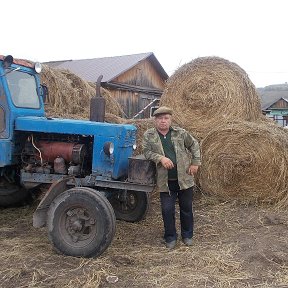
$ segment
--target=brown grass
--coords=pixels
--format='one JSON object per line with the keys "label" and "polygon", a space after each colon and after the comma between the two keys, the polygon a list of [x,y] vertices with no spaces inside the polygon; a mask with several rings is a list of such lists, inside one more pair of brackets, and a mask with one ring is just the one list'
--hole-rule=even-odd
{"label": "brown grass", "polygon": [[[195,234],[193,247],[188,248],[179,240],[175,250],[167,251],[162,240],[163,227],[158,197],[152,197],[151,207],[146,219],[139,223],[130,223],[117,221],[116,235],[111,245],[99,258],[91,259],[76,258],[55,254],[47,238],[47,233],[45,229],[33,229],[32,224],[32,214],[35,208],[35,203],[31,207],[0,209],[0,271],[1,287],[88,287],[139,287],[143,288],[152,287],[214,287],[218,288],[279,287],[288,287],[288,236],[287,231],[288,219],[287,210],[272,211],[268,207],[257,208],[249,206],[239,205],[234,202],[221,202],[213,197],[207,197],[202,195],[201,199],[197,196],[194,204],[195,222]],[[110,275],[119,277],[115,284],[108,283],[106,277]],[[177,208],[177,228],[180,232],[179,221],[179,212]]]}

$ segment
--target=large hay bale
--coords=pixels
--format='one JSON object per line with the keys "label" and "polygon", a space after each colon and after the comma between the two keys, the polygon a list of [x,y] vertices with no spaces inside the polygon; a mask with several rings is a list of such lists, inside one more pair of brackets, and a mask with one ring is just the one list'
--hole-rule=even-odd
{"label": "large hay bale", "polygon": [[[59,69],[54,69],[46,65],[43,65],[43,71],[41,75],[41,82],[47,86],[49,90],[46,109],[48,116],[69,117],[77,119],[88,119],[90,112],[90,99],[96,95],[96,84],[85,81],[81,78],[67,70]],[[101,88],[101,94],[106,100],[106,112],[118,116],[123,116],[123,111],[120,105],[112,96],[110,92],[105,89]]]}
{"label": "large hay bale", "polygon": [[275,125],[269,124],[265,121],[256,123],[244,121],[229,123],[219,127],[210,132],[201,142],[202,158],[202,165],[200,170],[199,181],[201,186],[201,190],[209,194],[213,194],[224,200],[237,199],[244,203],[256,203],[260,202],[275,203],[280,201],[287,197],[288,189],[288,134],[282,129]]}
{"label": "large hay bale", "polygon": [[181,126],[194,134],[197,138],[201,139],[212,129],[227,121],[240,120],[254,121],[261,116],[261,110],[260,99],[253,84],[244,70],[234,63],[219,57],[200,57],[182,66],[168,79],[161,99],[160,104],[172,107],[174,111],[174,118]]}

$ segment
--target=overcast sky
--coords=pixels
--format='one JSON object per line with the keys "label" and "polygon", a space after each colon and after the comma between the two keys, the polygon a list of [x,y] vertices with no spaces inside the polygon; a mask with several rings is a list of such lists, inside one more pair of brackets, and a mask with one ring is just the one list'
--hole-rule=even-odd
{"label": "overcast sky", "polygon": [[202,56],[218,56],[236,63],[247,72],[252,82],[258,87],[288,82],[288,0],[282,0],[141,0],[56,0],[2,0],[1,5],[1,19],[2,27],[1,31],[0,54],[42,62],[47,61],[107,57],[152,52],[169,75],[182,65]]}

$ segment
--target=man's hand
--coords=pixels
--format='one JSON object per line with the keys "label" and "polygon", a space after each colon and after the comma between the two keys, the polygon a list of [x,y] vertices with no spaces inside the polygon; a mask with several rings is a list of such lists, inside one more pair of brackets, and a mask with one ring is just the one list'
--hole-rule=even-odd
{"label": "man's hand", "polygon": [[195,175],[197,173],[199,166],[194,165],[190,165],[189,169],[188,167],[188,172],[186,172],[190,175]]}
{"label": "man's hand", "polygon": [[173,162],[168,158],[166,157],[162,157],[160,161],[164,168],[168,169],[172,169],[174,166]]}

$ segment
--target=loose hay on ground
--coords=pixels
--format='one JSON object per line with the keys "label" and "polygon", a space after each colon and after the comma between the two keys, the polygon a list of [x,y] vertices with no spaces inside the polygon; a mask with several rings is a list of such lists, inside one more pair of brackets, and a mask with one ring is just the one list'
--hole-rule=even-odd
{"label": "loose hay on ground", "polygon": [[[271,215],[270,219],[279,217],[278,225],[264,222],[270,212],[261,208],[248,207],[236,205],[234,201],[222,203],[218,200],[205,196],[195,202],[195,234],[193,246],[189,248],[179,241],[174,251],[167,251],[162,241],[163,228],[159,199],[152,201],[150,210],[145,221],[138,223],[128,223],[117,220],[117,226],[115,238],[104,254],[95,259],[87,259],[58,255],[53,250],[48,241],[46,229],[33,229],[32,224],[32,217],[35,206],[21,209],[0,209],[0,226],[5,230],[13,228],[15,233],[5,238],[0,230],[0,242],[1,246],[0,259],[0,273],[1,285],[6,288],[19,287],[84,287],[88,288],[125,287],[145,288],[150,287],[211,287],[220,288],[281,287],[287,283],[288,267],[287,256],[288,240],[287,229],[288,217],[284,210]],[[110,285],[105,278],[109,275],[114,275],[118,277],[118,282]],[[180,224],[177,216],[177,230],[180,231]],[[179,216],[179,209],[175,211]]]}

